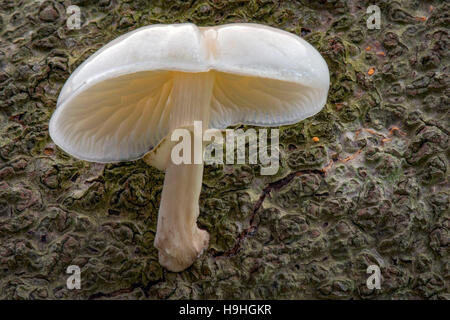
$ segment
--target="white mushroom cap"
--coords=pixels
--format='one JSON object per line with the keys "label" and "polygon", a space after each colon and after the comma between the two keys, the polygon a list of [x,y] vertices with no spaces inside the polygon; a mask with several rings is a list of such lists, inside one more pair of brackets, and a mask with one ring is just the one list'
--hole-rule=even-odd
{"label": "white mushroom cap", "polygon": [[173,71],[190,72],[216,72],[211,101],[210,127],[221,129],[233,124],[240,123],[265,126],[277,126],[295,123],[320,111],[326,102],[329,85],[329,72],[326,63],[319,53],[309,43],[297,36],[274,28],[253,24],[232,24],[213,27],[198,27],[193,24],[177,24],[173,25],[154,25],[141,28],[126,34],[107,44],[78,67],[65,84],[58,99],[57,108],[50,121],[49,130],[53,141],[64,150],[80,159],[99,162],[112,162],[138,159],[158,144],[161,139],[169,133],[170,102]]}

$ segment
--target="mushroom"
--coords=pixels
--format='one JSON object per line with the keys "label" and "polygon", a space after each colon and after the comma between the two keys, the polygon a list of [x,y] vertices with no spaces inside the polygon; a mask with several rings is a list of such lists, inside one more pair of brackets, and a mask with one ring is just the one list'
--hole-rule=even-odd
{"label": "mushroom", "polygon": [[194,121],[202,121],[202,129],[215,128],[219,130],[238,123],[269,127],[292,124],[318,113],[326,102],[329,85],[329,72],[326,62],[312,46],[298,36],[273,28],[256,24],[233,24],[211,27],[200,27],[188,23],[184,24],[146,26],[125,34],[105,45],[75,70],[65,84],[59,96],[56,109],[49,123],[50,136],[59,147],[76,158],[89,161],[105,163],[143,159],[148,163],[166,172],[161,199],[154,245],[159,251],[159,263],[171,271],[181,271],[190,266],[208,245],[209,237],[207,232],[198,228],[196,221],[199,214],[199,198],[202,184],[203,164],[174,164],[169,154],[173,144],[169,136],[176,128],[187,128],[192,132]]}

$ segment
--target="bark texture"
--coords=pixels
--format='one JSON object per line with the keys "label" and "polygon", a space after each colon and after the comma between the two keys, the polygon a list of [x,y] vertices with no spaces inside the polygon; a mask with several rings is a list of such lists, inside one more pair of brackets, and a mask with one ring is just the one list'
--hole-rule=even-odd
{"label": "bark texture", "polygon": [[[449,81],[448,30],[450,9],[447,1],[375,1],[313,0],[291,1],[261,0],[203,1],[79,0],[65,1],[0,0],[0,299],[164,299],[197,298],[378,299],[449,299]],[[48,135],[48,123],[62,85],[76,67],[105,43],[135,28],[149,24],[191,22],[201,26],[238,22],[256,22],[280,28],[304,37],[325,56],[331,72],[331,87],[327,105],[319,114],[296,125],[280,128],[281,168],[277,176],[261,176],[257,165],[205,166],[200,205],[199,226],[211,234],[210,247],[190,268],[181,273],[167,272],[159,264],[153,243],[164,174],[146,165],[143,161],[106,165],[78,161],[55,147]],[[368,290],[366,268],[373,264],[380,265],[382,277],[381,290]],[[375,3],[381,8],[381,30],[368,30],[366,7]],[[81,8],[81,29],[69,30],[66,25],[66,8],[72,4]],[[68,290],[66,269],[70,264],[81,267],[81,290]]]}

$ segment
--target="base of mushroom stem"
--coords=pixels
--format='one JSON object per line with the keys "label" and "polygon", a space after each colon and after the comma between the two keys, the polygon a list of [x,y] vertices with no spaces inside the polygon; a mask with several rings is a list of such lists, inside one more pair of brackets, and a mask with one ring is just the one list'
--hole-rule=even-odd
{"label": "base of mushroom stem", "polygon": [[155,238],[155,247],[158,248],[159,252],[158,254],[159,262],[162,266],[173,272],[179,272],[184,270],[193,264],[196,259],[208,248],[209,242],[209,233],[206,231],[201,229],[197,229],[196,235],[194,236],[194,240],[189,247],[183,246],[182,251],[177,250],[173,252],[164,246],[159,245],[169,239]]}

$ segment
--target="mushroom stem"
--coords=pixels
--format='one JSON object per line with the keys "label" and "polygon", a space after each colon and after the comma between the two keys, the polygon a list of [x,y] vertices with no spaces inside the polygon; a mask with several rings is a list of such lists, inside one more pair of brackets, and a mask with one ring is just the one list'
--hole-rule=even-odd
{"label": "mushroom stem", "polygon": [[182,164],[176,165],[172,163],[167,166],[158,218],[157,232],[155,240],[155,246],[159,251],[159,261],[161,265],[174,272],[182,271],[191,265],[195,260],[208,245],[209,239],[209,234],[204,230],[199,229],[196,222],[199,214],[199,207],[198,203],[202,184],[203,164]]}
{"label": "mushroom stem", "polygon": [[[154,244],[159,251],[159,258],[160,264],[172,271],[178,272],[188,268],[208,245],[209,235],[206,231],[198,228],[196,221],[199,214],[199,198],[202,184],[203,164],[194,164],[194,148],[191,148],[191,164],[174,164],[172,158],[168,160],[158,217],[157,230]],[[171,98],[170,131],[185,126],[191,126],[194,121],[202,121],[202,126],[204,130],[209,127],[210,104],[214,79],[214,72],[196,73],[188,73],[176,72],[173,79],[173,85]],[[191,131],[191,146],[194,145],[194,138]]]}

